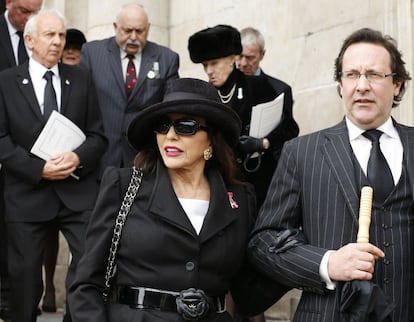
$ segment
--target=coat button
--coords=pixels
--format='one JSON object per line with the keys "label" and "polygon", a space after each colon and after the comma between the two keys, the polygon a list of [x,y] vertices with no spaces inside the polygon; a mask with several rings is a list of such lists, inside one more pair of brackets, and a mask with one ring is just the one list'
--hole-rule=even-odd
{"label": "coat button", "polygon": [[187,262],[186,265],[186,270],[189,271],[193,271],[195,266],[196,265],[192,262]]}

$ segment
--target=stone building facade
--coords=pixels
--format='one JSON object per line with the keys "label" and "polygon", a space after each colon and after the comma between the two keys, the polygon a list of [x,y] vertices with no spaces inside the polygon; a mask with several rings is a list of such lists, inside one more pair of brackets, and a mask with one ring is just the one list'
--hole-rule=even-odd
{"label": "stone building facade", "polygon": [[[239,0],[140,0],[148,12],[151,25],[149,39],[167,46],[180,54],[180,76],[206,78],[201,66],[191,63],[187,49],[188,36],[201,29],[218,24],[230,24],[237,28],[252,26],[259,29],[264,34],[266,42],[266,54],[262,66],[267,73],[283,80],[292,86],[294,98],[294,116],[300,127],[300,136],[334,124],[342,119],[343,111],[333,77],[334,60],[345,37],[358,28],[369,27],[380,30],[394,37],[398,42],[409,71],[413,74],[413,32],[414,0],[257,0],[253,1]],[[114,35],[112,24],[121,5],[132,0],[44,0],[44,7],[57,9],[67,17],[69,27],[75,27],[85,32],[88,40],[100,39]],[[393,112],[396,119],[405,124],[414,125],[413,98],[413,84],[409,82],[407,92],[400,106]],[[267,313],[268,321],[288,317],[290,313],[290,304],[295,302],[298,294],[295,290]],[[57,279],[61,279],[68,259],[64,249],[59,260]],[[63,303],[63,294],[60,290],[59,303]]]}

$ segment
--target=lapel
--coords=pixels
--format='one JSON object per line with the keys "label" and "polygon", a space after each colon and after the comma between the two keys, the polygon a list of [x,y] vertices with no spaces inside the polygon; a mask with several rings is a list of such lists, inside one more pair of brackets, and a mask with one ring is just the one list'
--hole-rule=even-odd
{"label": "lapel", "polygon": [[142,53],[140,69],[138,74],[137,83],[138,86],[135,87],[139,88],[142,85],[148,76],[147,76],[149,71],[152,70],[154,61],[156,61],[156,53],[153,49],[152,44],[148,41]]}
{"label": "lapel", "polygon": [[196,234],[190,222],[182,208],[173,190],[167,170],[160,161],[158,161],[156,171],[154,186],[152,190],[149,202],[149,209],[151,213],[157,216],[162,220],[168,222],[192,235]]}
{"label": "lapel", "polygon": [[41,113],[40,108],[34,89],[30,75],[28,69],[28,61],[23,64],[18,66],[17,67],[16,78],[17,86],[26,100],[28,101],[30,107],[38,119],[43,123],[44,121],[43,117]]}
{"label": "lapel", "polygon": [[0,44],[4,51],[1,54],[6,56],[9,63],[9,66],[15,66],[16,62],[14,54],[12,47],[12,45],[7,24],[4,14],[0,16]]}
{"label": "lapel", "polygon": [[[234,221],[237,217],[237,211],[231,207],[228,194],[228,191],[224,182],[218,170],[210,170],[208,174],[211,194],[209,208],[199,235],[200,241],[202,243],[208,240],[217,234]],[[239,196],[235,196],[236,199]]]}
{"label": "lapel", "polygon": [[[122,94],[125,100],[127,99],[125,91],[125,83],[123,73],[120,53],[120,49],[116,42],[115,37],[109,39],[107,47],[109,58],[108,60],[110,72],[111,75],[114,75],[116,82],[117,86],[119,87],[118,91]],[[116,91],[116,88],[111,90]]]}
{"label": "lapel", "polygon": [[406,169],[410,184],[411,190],[411,195],[414,201],[414,171],[413,166],[414,159],[413,161],[414,153],[414,128],[405,126],[398,123],[393,119],[394,126],[395,126],[399,134],[403,148],[403,154],[404,152],[403,161]]}
{"label": "lapel", "polygon": [[343,195],[347,205],[354,220],[358,223],[359,200],[360,198],[355,179],[354,168],[352,157],[353,152],[349,140],[345,119],[342,122],[335,126],[324,131],[326,141],[322,145],[322,149],[323,157],[326,158],[328,165],[331,169],[336,179],[338,185]]}
{"label": "lapel", "polygon": [[[188,233],[197,238],[197,234],[178,200],[171,184],[167,170],[159,161],[156,172],[156,177],[153,190],[149,202],[149,211],[163,220]],[[216,170],[211,170],[208,175],[211,191],[211,198],[209,208],[205,218],[203,226],[198,237],[200,242],[202,243],[209,239],[227,226],[236,219],[236,213],[231,207],[227,195],[227,191],[223,182],[220,176]]]}
{"label": "lapel", "polygon": [[61,102],[60,113],[64,115],[66,112],[69,105],[69,100],[73,82],[74,82],[73,73],[72,75],[70,67],[59,63],[59,71],[61,82]]}

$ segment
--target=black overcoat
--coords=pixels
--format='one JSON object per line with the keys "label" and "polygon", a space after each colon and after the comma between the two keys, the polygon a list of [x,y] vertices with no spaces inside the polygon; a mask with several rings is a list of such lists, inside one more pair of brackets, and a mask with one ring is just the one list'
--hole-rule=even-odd
{"label": "black overcoat", "polygon": [[[202,228],[198,236],[173,191],[168,173],[164,166],[159,164],[154,174],[145,174],[142,183],[123,230],[117,261],[117,272],[112,284],[145,287],[174,291],[180,291],[191,287],[204,290],[207,295],[214,296],[224,295],[228,290],[233,290],[236,301],[252,314],[264,309],[264,307],[248,307],[257,305],[261,296],[266,294],[265,288],[269,286],[271,299],[266,299],[268,307],[285,292],[267,281],[262,284],[260,279],[255,279],[253,272],[246,271],[245,257],[246,248],[256,211],[254,195],[250,186],[242,185],[226,186],[217,170],[208,171],[211,194],[210,205]],[[70,309],[74,321],[131,321],[131,316],[135,322],[146,321],[181,321],[181,317],[177,314],[152,310],[137,310],[121,304],[111,304],[111,313],[107,315],[101,295],[104,287],[104,277],[114,222],[131,175],[131,169],[116,170],[110,167],[103,178],[101,190],[88,229],[85,254],[79,265],[76,280],[69,295]],[[231,321],[230,315],[226,312],[208,318],[202,321]]]}

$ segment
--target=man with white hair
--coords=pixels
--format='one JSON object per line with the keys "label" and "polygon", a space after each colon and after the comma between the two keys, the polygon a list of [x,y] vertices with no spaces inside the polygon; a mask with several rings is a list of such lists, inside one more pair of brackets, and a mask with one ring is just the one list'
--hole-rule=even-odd
{"label": "man with white hair", "polygon": [[[56,225],[63,233],[68,243],[72,257],[68,270],[66,284],[67,288],[73,279],[78,261],[83,252],[85,229],[98,192],[98,163],[106,148],[106,141],[98,103],[92,79],[88,72],[79,68],[58,63],[65,45],[66,27],[64,19],[57,11],[45,11],[31,17],[26,24],[24,35],[26,44],[33,53],[28,62],[0,73],[0,160],[4,173],[4,184],[5,216],[8,234],[8,247],[9,275],[11,290],[11,310],[13,322],[35,322],[37,309],[42,293],[42,263],[47,233],[52,225]],[[39,136],[50,116],[55,110],[76,124],[85,135],[85,140],[76,148],[50,154],[45,160],[31,153],[32,146]],[[70,321],[69,315],[66,311],[65,321]]]}
{"label": "man with white hair", "polygon": [[263,36],[259,30],[251,27],[246,27],[241,30],[240,33],[242,45],[242,52],[237,58],[236,62],[239,69],[241,71],[246,75],[258,76],[263,75],[279,95],[284,94],[284,101],[281,121],[278,126],[274,129],[274,136],[278,138],[273,144],[273,148],[276,160],[278,160],[283,144],[287,141],[299,135],[299,127],[293,117],[293,97],[291,87],[286,83],[276,78],[270,76],[264,73],[260,66],[260,63],[265,55],[265,41]]}

